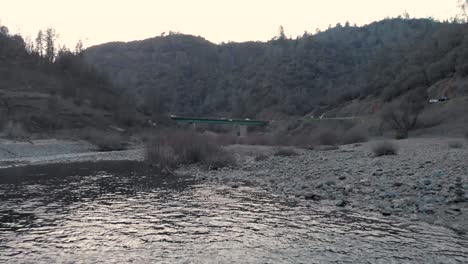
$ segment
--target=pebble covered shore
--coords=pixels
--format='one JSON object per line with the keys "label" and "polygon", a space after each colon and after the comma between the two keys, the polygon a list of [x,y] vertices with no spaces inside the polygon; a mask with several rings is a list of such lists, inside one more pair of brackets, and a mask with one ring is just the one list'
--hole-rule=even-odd
{"label": "pebble covered shore", "polygon": [[271,147],[234,145],[227,148],[235,153],[238,161],[238,168],[207,171],[195,166],[182,168],[177,172],[195,175],[199,180],[221,182],[235,188],[245,185],[258,187],[270,192],[308,200],[312,202],[331,204],[339,208],[368,211],[391,217],[395,216],[419,220],[448,227],[462,234],[468,232],[468,143],[464,142],[463,148],[450,148],[449,143],[455,139],[429,138],[413,138],[394,142],[398,147],[398,155],[374,157],[371,150],[376,141],[343,146],[335,150],[297,150],[299,156],[283,157],[273,155],[277,149]]}
{"label": "pebble covered shore", "polygon": [[[197,165],[181,167],[175,173],[192,175],[201,182],[226,184],[233,188],[248,186],[262,189],[273,194],[308,200],[312,203],[321,203],[339,208],[371,212],[390,217],[403,217],[448,227],[462,234],[468,233],[468,143],[462,139],[455,140],[463,143],[461,148],[450,148],[450,144],[455,139],[441,138],[411,138],[394,142],[398,147],[398,155],[375,157],[371,150],[376,141],[342,146],[337,149],[324,147],[313,150],[296,149],[297,156],[282,157],[273,155],[279,149],[275,147],[235,145],[226,147],[236,156],[237,164],[236,168],[224,168],[216,170],[208,170]],[[123,151],[99,152],[91,144],[81,141],[42,140],[30,142],[15,142],[3,140],[0,144],[0,168],[29,165],[56,163],[111,160],[125,160],[144,161],[144,151],[141,147]]]}

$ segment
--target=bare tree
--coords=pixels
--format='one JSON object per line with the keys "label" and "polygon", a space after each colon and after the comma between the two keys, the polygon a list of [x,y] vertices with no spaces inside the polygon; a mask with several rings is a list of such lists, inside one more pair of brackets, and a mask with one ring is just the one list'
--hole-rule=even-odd
{"label": "bare tree", "polygon": [[408,132],[416,127],[418,120],[420,114],[424,108],[424,102],[425,98],[414,93],[411,93],[408,95],[399,102],[392,103],[383,109],[382,114],[382,121],[396,131],[396,138],[401,139],[408,137]]}

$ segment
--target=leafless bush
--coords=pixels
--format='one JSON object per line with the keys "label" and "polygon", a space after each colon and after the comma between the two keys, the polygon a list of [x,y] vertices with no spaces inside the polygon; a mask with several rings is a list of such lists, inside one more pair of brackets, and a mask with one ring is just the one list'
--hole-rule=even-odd
{"label": "leafless bush", "polygon": [[379,156],[390,155],[396,155],[397,153],[397,146],[393,143],[389,141],[380,141],[382,142],[375,143],[372,148],[372,150],[374,154],[377,158]]}
{"label": "leafless bush", "polygon": [[368,141],[368,132],[363,129],[364,128],[358,127],[357,126],[350,129],[343,134],[341,141],[344,144],[350,144],[355,143],[364,142]]}
{"label": "leafless bush", "polygon": [[458,149],[463,148],[463,143],[460,141],[450,141],[448,144],[449,148],[451,148]]}
{"label": "leafless bush", "polygon": [[200,135],[192,131],[187,131],[172,129],[164,129],[155,134],[147,143],[146,152],[146,161],[157,166],[162,170],[171,170],[176,168],[181,165],[197,163],[200,163],[211,169],[235,165],[235,159],[231,154],[224,150],[214,136],[208,136]]}
{"label": "leafless bush", "polygon": [[178,166],[179,164],[178,158],[174,150],[171,146],[165,144],[157,140],[152,140],[147,142],[146,151],[146,160],[151,163],[155,163],[162,171],[170,171]]}
{"label": "leafless bush", "polygon": [[219,149],[219,150],[216,154],[214,153],[206,155],[202,162],[205,167],[210,170],[216,170],[220,168],[227,167],[233,167],[236,163],[234,156],[225,150],[223,149]]}
{"label": "leafless bush", "polygon": [[409,131],[415,128],[417,124],[419,115],[423,109],[423,105],[419,99],[413,96],[408,96],[398,103],[393,103],[386,106],[382,112],[381,118],[383,122],[387,124],[396,131],[395,138],[398,139],[403,139],[408,137]]}
{"label": "leafless bush", "polygon": [[294,149],[290,148],[279,148],[279,149],[275,151],[274,156],[286,157],[297,156],[299,155]]}
{"label": "leafless bush", "polygon": [[317,146],[337,146],[341,144],[348,144],[360,142],[364,142],[368,140],[368,133],[364,126],[355,126],[351,128],[340,126],[335,124],[336,127],[316,125],[307,129],[297,131],[293,134],[280,133],[270,134],[252,134],[247,137],[240,140],[240,144],[256,145],[279,146],[292,146],[307,149],[313,149]]}
{"label": "leafless bush", "polygon": [[22,140],[26,139],[28,133],[27,133],[25,129],[21,123],[9,121],[4,128],[3,132],[5,137],[10,138],[16,140]]}
{"label": "leafless bush", "polygon": [[291,137],[290,141],[292,146],[295,146],[300,148],[309,149],[314,149],[317,140],[312,136],[307,134],[300,134],[292,136]]}
{"label": "leafless bush", "polygon": [[325,151],[338,150],[339,148],[339,146],[335,145],[319,145],[314,148],[314,149],[318,151]]}
{"label": "leafless bush", "polygon": [[262,154],[257,156],[253,159],[258,162],[260,161],[263,161],[268,159],[268,156]]}
{"label": "leafless bush", "polygon": [[224,146],[229,145],[237,144],[239,141],[238,137],[232,134],[226,133],[220,133],[213,136],[216,138],[217,143]]}
{"label": "leafless bush", "polygon": [[127,148],[128,142],[128,138],[120,134],[113,132],[108,132],[95,129],[88,129],[82,136],[82,138],[87,141],[98,147],[98,151],[112,151],[123,150]]}
{"label": "leafless bush", "polygon": [[274,145],[274,140],[272,136],[267,134],[249,134],[247,137],[239,139],[241,144],[252,145]]}
{"label": "leafless bush", "polygon": [[318,143],[321,145],[338,145],[340,140],[338,134],[334,130],[330,129],[324,129],[320,131],[318,135]]}

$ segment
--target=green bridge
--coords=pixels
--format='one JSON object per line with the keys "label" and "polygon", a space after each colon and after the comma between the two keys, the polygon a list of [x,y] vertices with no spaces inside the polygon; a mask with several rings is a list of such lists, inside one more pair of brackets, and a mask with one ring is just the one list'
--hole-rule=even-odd
{"label": "green bridge", "polygon": [[216,118],[207,118],[187,117],[177,116],[171,115],[170,118],[175,121],[181,123],[186,123],[195,124],[199,123],[208,124],[224,124],[239,125],[240,129],[240,136],[244,138],[247,134],[247,126],[265,126],[270,125],[268,121],[255,120],[245,119],[238,119]]}

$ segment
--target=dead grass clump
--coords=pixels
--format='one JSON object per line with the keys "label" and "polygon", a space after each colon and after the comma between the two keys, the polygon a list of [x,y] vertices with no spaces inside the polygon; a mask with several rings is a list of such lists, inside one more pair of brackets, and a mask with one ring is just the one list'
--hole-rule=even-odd
{"label": "dead grass clump", "polygon": [[389,141],[380,141],[382,142],[375,143],[372,148],[372,150],[374,154],[377,158],[379,156],[390,155],[396,155],[397,153],[397,146],[393,143]]}
{"label": "dead grass clump", "polygon": [[128,138],[120,134],[113,132],[108,132],[95,129],[88,129],[82,136],[83,139],[98,147],[98,151],[112,151],[123,150],[127,149],[128,143]]}
{"label": "dead grass clump", "polygon": [[448,144],[449,148],[458,149],[463,148],[463,143],[460,141],[450,141]]}
{"label": "dead grass clump", "polygon": [[275,151],[274,156],[287,157],[297,156],[299,155],[294,149],[290,148],[279,148],[279,149]]}
{"label": "dead grass clump", "polygon": [[146,161],[156,166],[162,170],[170,171],[182,165],[198,163],[205,165],[208,169],[214,169],[231,166],[235,166],[235,160],[233,156],[222,148],[215,136],[208,136],[200,135],[192,131],[187,131],[172,129],[166,129],[158,132],[147,142],[146,153]]}

